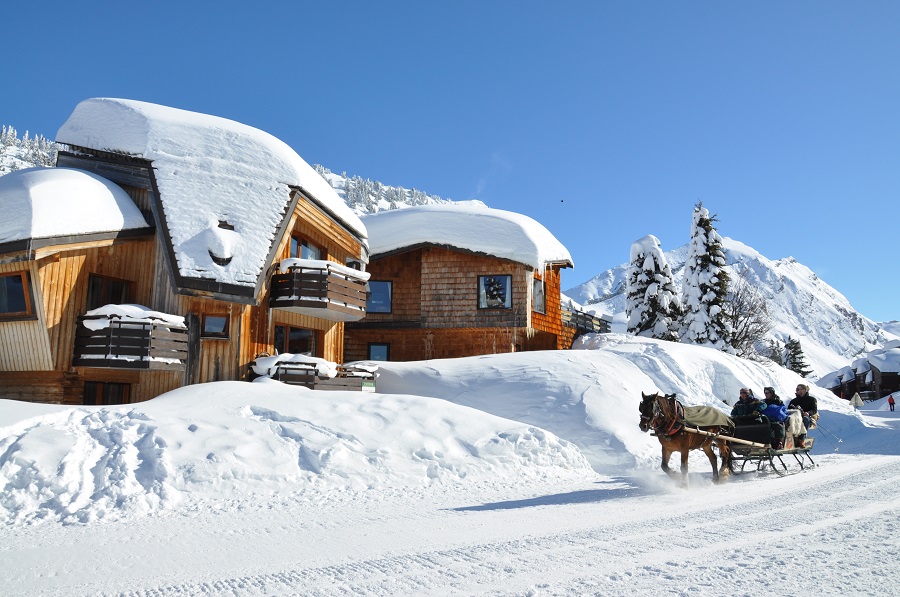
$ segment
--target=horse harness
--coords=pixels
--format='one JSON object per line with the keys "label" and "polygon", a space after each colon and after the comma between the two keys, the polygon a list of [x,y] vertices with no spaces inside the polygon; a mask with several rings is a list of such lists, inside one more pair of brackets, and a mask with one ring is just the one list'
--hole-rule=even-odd
{"label": "horse harness", "polygon": [[675,436],[683,431],[684,427],[684,407],[682,403],[676,399],[674,394],[661,396],[671,404],[672,408],[671,416],[667,422],[667,413],[665,413],[660,405],[660,396],[654,396],[654,400],[652,412],[652,416],[641,415],[641,420],[648,420],[647,427],[653,429],[655,435],[666,440],[671,440]]}

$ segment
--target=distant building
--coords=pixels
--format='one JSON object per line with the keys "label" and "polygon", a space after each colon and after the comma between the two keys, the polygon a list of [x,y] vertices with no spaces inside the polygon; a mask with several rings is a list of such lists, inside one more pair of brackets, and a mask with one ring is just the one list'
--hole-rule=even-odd
{"label": "distant building", "polygon": [[571,347],[576,327],[564,324],[560,300],[560,269],[574,266],[569,252],[546,228],[527,216],[479,206],[437,205],[390,210],[362,218],[370,235],[369,294],[365,319],[346,325],[346,360],[380,360],[403,361]]}

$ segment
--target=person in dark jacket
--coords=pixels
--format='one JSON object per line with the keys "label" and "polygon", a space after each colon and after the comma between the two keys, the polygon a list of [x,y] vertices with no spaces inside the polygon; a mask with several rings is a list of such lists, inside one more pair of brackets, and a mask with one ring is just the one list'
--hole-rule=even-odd
{"label": "person in dark jacket", "polygon": [[768,405],[775,405],[780,406],[784,404],[780,397],[775,393],[774,387],[764,387],[764,402]]}
{"label": "person in dark jacket", "polygon": [[758,416],[765,408],[765,403],[757,399],[749,388],[742,388],[739,392],[739,399],[735,404],[731,413],[731,417],[745,417]]}
{"label": "person in dark jacket", "polygon": [[809,431],[814,428],[819,417],[817,409],[817,400],[809,394],[809,387],[804,384],[798,384],[795,394],[795,398],[790,401],[788,405],[788,409],[800,409],[804,425]]}

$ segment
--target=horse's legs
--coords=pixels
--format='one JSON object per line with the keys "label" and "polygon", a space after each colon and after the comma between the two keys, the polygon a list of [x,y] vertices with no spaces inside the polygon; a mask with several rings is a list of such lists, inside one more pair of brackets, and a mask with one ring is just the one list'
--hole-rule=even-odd
{"label": "horse's legs", "polygon": [[668,474],[668,475],[673,476],[673,472],[671,470],[669,466],[669,461],[673,452],[665,445],[662,445],[662,451],[661,466],[662,470]]}
{"label": "horse's legs", "polygon": [[689,449],[683,449],[681,452],[681,471],[683,484],[686,488],[688,485],[688,463],[690,451]]}
{"label": "horse's legs", "polygon": [[713,482],[719,482],[719,472],[717,464],[717,459],[715,454],[712,448],[712,442],[705,442],[702,447],[702,449],[708,458],[711,465],[712,469]]}
{"label": "horse's legs", "polygon": [[722,477],[726,477],[730,476],[731,468],[731,449],[727,441],[717,441],[716,444],[718,447],[721,460],[720,474]]}

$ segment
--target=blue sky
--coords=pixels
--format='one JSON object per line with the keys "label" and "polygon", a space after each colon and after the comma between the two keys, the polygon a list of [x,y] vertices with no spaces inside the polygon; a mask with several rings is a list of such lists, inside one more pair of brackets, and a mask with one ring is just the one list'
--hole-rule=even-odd
{"label": "blue sky", "polygon": [[861,313],[877,321],[900,319],[900,57],[900,2],[686,2],[253,2],[154,2],[18,2],[3,8],[5,58],[0,66],[0,123],[52,138],[78,102],[89,97],[118,97],[147,101],[229,118],[265,130],[291,145],[308,163],[457,200],[478,198],[490,206],[524,213],[543,223],[570,249],[577,268],[564,272],[563,287],[568,289],[628,259],[631,242],[648,234],[657,235],[666,251],[687,243],[693,206],[699,200],[719,217],[719,233],[744,242],[771,259],[793,256],[846,296]]}

